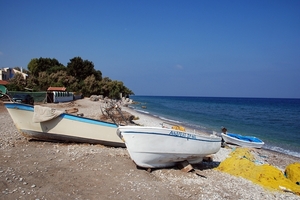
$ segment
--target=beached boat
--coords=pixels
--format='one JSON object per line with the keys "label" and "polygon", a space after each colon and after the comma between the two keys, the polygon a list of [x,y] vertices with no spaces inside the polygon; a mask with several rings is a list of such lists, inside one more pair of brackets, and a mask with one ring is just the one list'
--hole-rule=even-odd
{"label": "beached boat", "polygon": [[117,133],[124,141],[131,158],[138,166],[145,168],[158,168],[174,166],[177,162],[187,161],[192,164],[201,162],[205,156],[218,152],[221,147],[221,138],[213,135],[211,136],[206,136],[182,131],[180,127],[176,130],[171,128],[155,127],[131,126],[119,126]]}
{"label": "beached boat", "polygon": [[257,148],[261,148],[264,144],[264,142],[258,138],[251,136],[243,136],[239,134],[229,133],[221,133],[221,135],[223,139],[226,143],[233,144],[243,147]]}
{"label": "beached boat", "polygon": [[12,102],[3,102],[8,111],[17,129],[25,136],[32,139],[51,141],[74,142],[78,142],[100,144],[117,147],[125,147],[124,143],[116,134],[117,128],[116,124],[69,114],[63,112],[52,108],[44,107],[38,105],[34,106]]}

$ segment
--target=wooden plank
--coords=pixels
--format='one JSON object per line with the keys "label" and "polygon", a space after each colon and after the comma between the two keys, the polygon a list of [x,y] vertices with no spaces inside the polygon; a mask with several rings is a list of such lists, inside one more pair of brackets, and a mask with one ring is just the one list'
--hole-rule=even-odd
{"label": "wooden plank", "polygon": [[187,173],[188,172],[192,171],[193,169],[192,165],[188,163],[190,162],[187,161],[181,161],[183,162],[179,162],[177,165],[180,170]]}

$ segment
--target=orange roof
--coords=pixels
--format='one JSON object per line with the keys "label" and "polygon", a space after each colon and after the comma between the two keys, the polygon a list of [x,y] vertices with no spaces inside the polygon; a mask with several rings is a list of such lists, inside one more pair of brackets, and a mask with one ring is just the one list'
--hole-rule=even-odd
{"label": "orange roof", "polygon": [[46,90],[49,91],[66,91],[66,88],[64,87],[50,87]]}
{"label": "orange roof", "polygon": [[7,85],[9,83],[7,81],[1,80],[0,81],[0,85]]}

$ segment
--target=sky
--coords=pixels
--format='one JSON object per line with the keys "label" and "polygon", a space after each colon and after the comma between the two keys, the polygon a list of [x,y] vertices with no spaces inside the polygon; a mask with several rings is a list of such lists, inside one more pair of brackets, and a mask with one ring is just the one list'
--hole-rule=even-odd
{"label": "sky", "polygon": [[300,0],[158,0],[99,0],[95,1],[73,0],[0,0],[0,68],[9,67],[21,67],[26,69],[31,59],[38,58],[54,58],[67,67],[69,60],[78,56],[85,60],[93,62],[95,69],[101,71],[103,76],[115,80],[121,81],[137,95],[181,96],[224,97],[300,98]]}

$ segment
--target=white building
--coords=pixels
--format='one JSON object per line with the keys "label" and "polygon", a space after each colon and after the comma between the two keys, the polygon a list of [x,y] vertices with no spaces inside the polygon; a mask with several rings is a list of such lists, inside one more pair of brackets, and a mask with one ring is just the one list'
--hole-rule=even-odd
{"label": "white building", "polygon": [[15,74],[19,73],[22,74],[23,77],[26,81],[27,76],[28,76],[27,74],[22,72],[23,71],[19,71],[15,69],[9,68],[2,68],[4,69],[0,69],[0,80],[8,81],[9,79],[13,78]]}

